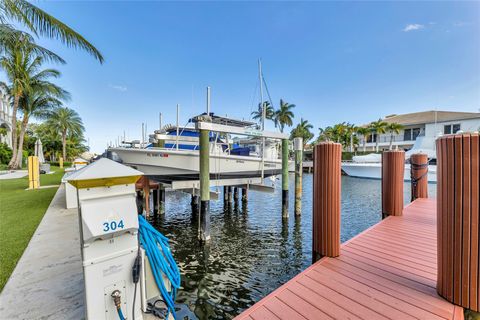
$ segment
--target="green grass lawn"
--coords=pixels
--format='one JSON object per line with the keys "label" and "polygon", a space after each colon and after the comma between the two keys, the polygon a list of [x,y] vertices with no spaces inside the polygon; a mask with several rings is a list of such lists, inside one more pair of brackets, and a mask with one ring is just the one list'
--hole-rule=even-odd
{"label": "green grass lawn", "polygon": [[[25,191],[28,186],[28,177],[9,180],[0,180],[0,291],[2,290],[17,263],[24,251],[37,227],[44,215],[51,201],[58,188],[50,188]],[[52,185],[59,185],[65,170],[53,166],[50,171],[55,171],[55,174],[40,175],[41,186]]]}

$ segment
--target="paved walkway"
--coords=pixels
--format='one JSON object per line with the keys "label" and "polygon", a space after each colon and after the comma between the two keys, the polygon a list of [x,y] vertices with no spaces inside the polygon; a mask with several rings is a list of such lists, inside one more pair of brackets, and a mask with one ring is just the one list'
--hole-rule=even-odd
{"label": "paved walkway", "polygon": [[80,252],[77,209],[65,209],[65,192],[63,184],[58,190],[27,248],[18,263],[11,277],[0,295],[0,319],[84,319],[84,293],[82,268]]}
{"label": "paved walkway", "polygon": [[5,173],[5,171],[2,171],[0,175],[0,180],[15,179],[24,177],[28,175],[28,171],[26,170],[18,170],[14,171]]}

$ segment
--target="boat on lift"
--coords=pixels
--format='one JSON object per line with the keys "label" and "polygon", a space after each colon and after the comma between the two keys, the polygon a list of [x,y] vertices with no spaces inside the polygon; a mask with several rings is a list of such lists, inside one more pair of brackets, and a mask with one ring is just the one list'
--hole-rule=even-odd
{"label": "boat on lift", "polygon": [[[151,146],[144,148],[122,147],[113,147],[108,149],[108,154],[115,154],[123,163],[139,170],[154,180],[164,183],[171,183],[172,181],[199,180],[199,133],[192,124],[207,117],[210,123],[242,128],[252,131],[258,130],[257,124],[253,122],[228,118],[205,113],[189,120],[190,125],[181,128],[177,126],[166,126],[150,136]],[[221,133],[210,131],[210,175],[212,180],[256,178],[261,177],[270,177],[281,173],[282,163],[279,152],[278,141],[271,139],[265,139],[265,146],[264,150],[261,139],[252,140],[258,145],[254,148],[246,147],[229,141],[229,136]]]}
{"label": "boat on lift", "polygon": [[[343,161],[341,166],[342,170],[346,175],[360,178],[381,179],[381,154],[372,153],[364,156],[354,156],[351,161]],[[429,159],[428,172],[428,183],[437,183],[436,162],[435,139],[433,138],[422,136],[418,136],[412,148],[405,153],[406,162],[405,164],[404,181],[411,181],[410,166],[410,156],[415,153],[426,153]]]}

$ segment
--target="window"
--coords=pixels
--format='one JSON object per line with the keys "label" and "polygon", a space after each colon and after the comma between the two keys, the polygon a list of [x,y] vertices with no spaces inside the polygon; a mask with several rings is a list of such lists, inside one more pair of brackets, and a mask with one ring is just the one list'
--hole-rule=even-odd
{"label": "window", "polygon": [[411,140],[412,129],[405,129],[404,132],[404,141],[408,141]]}
{"label": "window", "polygon": [[412,140],[414,140],[419,136],[420,132],[420,128],[415,128],[413,129],[412,130]]}
{"label": "window", "polygon": [[447,124],[449,125],[444,125],[444,134],[454,134],[461,130],[460,124]]}

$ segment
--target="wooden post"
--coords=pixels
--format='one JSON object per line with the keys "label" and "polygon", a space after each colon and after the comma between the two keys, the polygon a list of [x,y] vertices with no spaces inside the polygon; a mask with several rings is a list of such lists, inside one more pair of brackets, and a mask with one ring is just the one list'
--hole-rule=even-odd
{"label": "wooden post", "polygon": [[248,186],[244,188],[242,188],[242,192],[241,196],[242,202],[247,202],[248,200]]}
{"label": "wooden post", "polygon": [[295,163],[295,209],[294,211],[295,215],[300,215],[302,210],[302,187],[303,165],[303,138],[299,137],[294,139]]}
{"label": "wooden post", "polygon": [[228,195],[227,200],[229,205],[231,205],[232,201],[232,188],[233,187],[229,186],[227,188]]}
{"label": "wooden post", "polygon": [[159,191],[160,187],[157,188],[152,191],[153,205],[153,213],[155,217],[158,215],[159,209]]}
{"label": "wooden post", "polygon": [[198,236],[200,241],[206,242],[210,240],[210,172],[209,161],[210,163],[209,154],[209,130],[200,130],[200,194],[201,198],[200,207],[200,215],[199,234]]}
{"label": "wooden post", "polygon": [[60,157],[59,160],[59,167],[62,168],[63,168],[64,164],[63,161],[63,157]]}
{"label": "wooden post", "polygon": [[289,205],[288,200],[288,189],[289,185],[288,178],[288,148],[289,140],[287,139],[282,139],[282,217],[287,219],[289,214],[288,209]]}
{"label": "wooden post", "polygon": [[143,176],[143,195],[144,205],[143,207],[145,211],[145,215],[148,216],[150,215],[150,185],[149,178],[145,176]]}
{"label": "wooden post", "polygon": [[425,154],[413,154],[410,158],[410,162],[411,186],[411,202],[418,198],[428,198],[428,156]]}
{"label": "wooden post", "polygon": [[158,194],[159,202],[159,210],[158,210],[160,215],[164,215],[165,213],[165,191],[164,187],[160,184],[159,185],[158,191],[159,195]]}
{"label": "wooden post", "polygon": [[224,186],[223,189],[223,194],[224,202],[224,206],[228,201],[228,190],[227,186]]}
{"label": "wooden post", "polygon": [[29,156],[28,159],[28,169],[29,185],[29,189],[36,189],[40,187],[40,178],[39,169],[40,171],[38,157],[36,156]]}
{"label": "wooden post", "polygon": [[313,194],[313,246],[312,250],[314,262],[325,256],[332,257],[337,257],[340,253],[340,231],[341,191],[341,144],[329,142],[323,142],[318,144],[314,148],[314,171]]}
{"label": "wooden post", "polygon": [[404,201],[403,195],[404,189],[405,152],[402,150],[391,150],[382,152],[382,218],[386,218],[388,216],[402,216]]}
{"label": "wooden post", "polygon": [[237,204],[239,199],[239,194],[238,189],[239,189],[238,187],[234,187],[233,198],[235,204]]}
{"label": "wooden post", "polygon": [[480,216],[479,212],[480,168],[480,141],[479,133],[465,134],[449,135],[436,140],[437,153],[437,257],[438,266],[437,290],[439,294],[449,301],[477,312],[480,311],[480,296],[479,273],[480,268],[479,249],[479,230]]}

